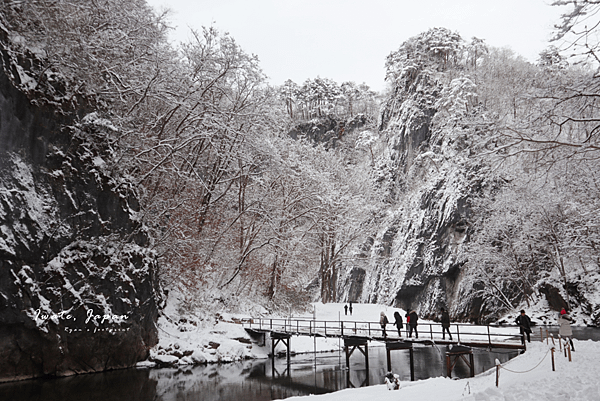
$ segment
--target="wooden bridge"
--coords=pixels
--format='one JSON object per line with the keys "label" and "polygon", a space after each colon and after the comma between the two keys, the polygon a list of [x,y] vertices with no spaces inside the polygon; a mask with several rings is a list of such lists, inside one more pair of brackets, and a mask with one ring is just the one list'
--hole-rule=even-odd
{"label": "wooden bridge", "polygon": [[327,338],[340,338],[344,340],[344,348],[346,355],[346,366],[350,366],[349,358],[357,348],[365,357],[366,366],[368,371],[368,342],[373,341],[383,342],[386,346],[388,370],[391,370],[391,350],[408,350],[410,354],[410,362],[411,380],[414,380],[414,367],[413,348],[414,344],[429,345],[450,345],[450,349],[446,354],[447,375],[451,376],[452,370],[459,360],[463,360],[470,370],[471,376],[475,375],[472,348],[525,350],[518,327],[503,325],[477,325],[456,323],[450,325],[450,336],[443,337],[441,324],[430,322],[418,323],[416,336],[413,331],[413,337],[409,337],[407,324],[399,333],[394,325],[388,324],[384,331],[379,322],[351,321],[345,320],[331,321],[302,318],[275,319],[271,318],[246,319],[242,324],[248,333],[266,346],[266,335],[270,335],[272,350],[271,354],[274,359],[276,346],[281,342],[286,348],[287,359],[289,364],[291,351],[291,336],[309,336]]}

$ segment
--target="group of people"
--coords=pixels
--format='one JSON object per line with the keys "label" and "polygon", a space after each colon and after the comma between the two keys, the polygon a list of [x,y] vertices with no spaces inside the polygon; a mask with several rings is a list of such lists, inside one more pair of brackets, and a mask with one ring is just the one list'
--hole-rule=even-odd
{"label": "group of people", "polygon": [[[573,320],[566,311],[564,307],[558,314],[559,334],[562,339],[569,342],[571,348],[574,352],[574,347],[572,339],[573,335],[571,325]],[[523,345],[526,341],[531,342],[530,336],[532,332],[531,326],[532,326],[531,320],[522,309],[519,316],[515,319],[515,323],[519,326]],[[416,339],[418,337],[417,327],[419,318],[415,310],[405,314],[406,322],[406,335],[411,338],[414,331]],[[450,332],[450,317],[446,308],[442,307],[441,312],[442,339],[445,339],[446,332],[448,335],[451,342],[453,337]],[[404,328],[404,322],[400,313],[395,310],[393,325],[397,327],[398,336],[402,337],[402,333]],[[390,323],[383,310],[380,314],[380,323],[383,337],[387,337],[387,331],[386,326]],[[347,315],[349,310],[351,316],[353,309],[352,302],[349,302],[349,306],[344,304],[345,314]]]}
{"label": "group of people", "polygon": [[[413,330],[417,339],[418,337],[418,333],[417,329],[418,321],[418,316],[415,310],[405,314],[406,320],[406,326],[407,336],[412,337]],[[396,326],[399,336],[402,336],[402,331],[404,327],[404,323],[402,317],[397,310],[394,314],[394,326]],[[382,330],[383,337],[387,337],[386,327],[389,322],[388,318],[383,311],[380,314],[380,323]]]}
{"label": "group of people", "polygon": [[[417,329],[419,316],[413,309],[411,312],[405,314],[406,322],[406,333],[408,337],[412,337],[413,331],[415,334],[415,338],[418,338],[418,333]],[[449,330],[450,324],[450,318],[446,309],[442,307],[441,312],[442,334],[444,340],[446,332],[448,333],[450,340],[452,340],[452,336]],[[404,322],[400,313],[397,310],[394,314],[394,326],[396,326],[399,336],[402,337],[402,331],[404,328]],[[383,310],[380,314],[380,323],[382,330],[383,337],[387,337],[386,327],[389,321]]]}

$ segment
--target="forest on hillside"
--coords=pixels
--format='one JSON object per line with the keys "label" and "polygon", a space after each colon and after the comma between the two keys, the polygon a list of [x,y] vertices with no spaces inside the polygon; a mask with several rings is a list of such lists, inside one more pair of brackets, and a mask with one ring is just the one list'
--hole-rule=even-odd
{"label": "forest on hillside", "polygon": [[[279,86],[269,85],[256,56],[245,53],[231,36],[211,26],[191,33],[192,40],[176,46],[168,42],[169,14],[157,14],[143,0],[61,1],[40,0],[31,2],[9,1],[0,2],[0,14],[7,37],[1,39],[16,61],[35,74],[35,79],[19,70],[13,71],[14,83],[33,103],[76,114],[81,125],[90,121],[105,128],[92,138],[110,151],[99,155],[98,167],[138,194],[141,219],[160,265],[159,276],[163,290],[184,293],[183,310],[246,309],[255,304],[270,309],[300,309],[312,300],[344,301],[340,270],[373,256],[361,251],[386,215],[402,204],[409,205],[408,195],[429,173],[452,165],[481,177],[469,200],[469,212],[456,260],[481,295],[500,310],[509,310],[533,299],[545,282],[554,282],[568,302],[575,304],[573,287],[600,275],[600,131],[597,28],[580,20],[600,10],[597,0],[559,1],[575,6],[556,29],[556,39],[568,44],[564,49],[550,44],[534,64],[509,50],[493,48],[480,38],[463,39],[459,33],[437,27],[408,39],[399,38],[400,45],[386,60],[387,93],[376,94],[365,85],[316,77],[300,84],[288,81]],[[412,115],[432,112],[431,138],[402,157],[393,158],[391,150],[406,146],[393,140],[393,133],[406,129],[397,118],[399,108]],[[330,133],[336,144],[318,142],[311,134],[326,117],[336,121]],[[300,125],[304,134],[292,138],[289,133]],[[367,125],[352,126],[358,115]],[[596,282],[587,290],[598,293]]]}

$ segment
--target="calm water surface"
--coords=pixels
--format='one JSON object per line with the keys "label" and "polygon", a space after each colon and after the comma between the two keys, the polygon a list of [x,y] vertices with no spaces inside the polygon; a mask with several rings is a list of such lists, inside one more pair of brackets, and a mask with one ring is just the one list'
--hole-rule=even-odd
{"label": "calm water surface", "polygon": [[[318,353],[315,361],[313,353],[293,356],[289,366],[285,358],[276,358],[273,366],[272,360],[255,360],[236,363],[169,369],[131,369],[54,379],[42,379],[0,384],[0,400],[25,401],[151,401],[267,401],[301,395],[320,394],[352,387],[381,384],[387,368],[385,347],[378,347],[376,341],[369,344],[369,372],[365,368],[364,355],[357,350],[351,356],[349,372],[345,366],[345,356],[342,352]],[[446,347],[426,346],[414,346],[415,380],[446,375],[445,357]],[[489,351],[474,349],[476,375],[494,367],[496,357],[503,363],[518,354],[514,351],[500,350]],[[399,374],[403,381],[410,381],[409,352],[404,350],[393,350],[391,354],[393,372]],[[600,341],[600,329],[574,328],[575,339]],[[468,367],[460,360],[453,372],[453,377],[469,377]],[[534,338],[539,341],[539,328]]]}

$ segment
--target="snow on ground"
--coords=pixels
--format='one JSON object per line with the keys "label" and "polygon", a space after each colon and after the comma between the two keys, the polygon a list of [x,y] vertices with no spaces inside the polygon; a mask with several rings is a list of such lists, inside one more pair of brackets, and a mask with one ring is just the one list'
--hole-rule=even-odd
{"label": "snow on ground", "polygon": [[386,385],[379,385],[356,389],[348,389],[324,395],[286,398],[291,401],[312,400],[317,401],[366,400],[371,401],[375,399],[379,401],[394,400],[451,401],[455,400],[468,401],[569,401],[600,401],[600,343],[591,341],[580,341],[574,340],[576,352],[572,352],[572,362],[557,350],[554,356],[556,371],[552,371],[550,345],[537,341],[532,342],[525,353],[503,364],[500,371],[499,386],[496,387],[495,368],[471,378],[457,380],[441,377],[411,382],[402,382],[400,390],[389,391]]}

